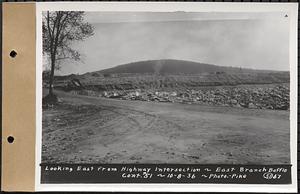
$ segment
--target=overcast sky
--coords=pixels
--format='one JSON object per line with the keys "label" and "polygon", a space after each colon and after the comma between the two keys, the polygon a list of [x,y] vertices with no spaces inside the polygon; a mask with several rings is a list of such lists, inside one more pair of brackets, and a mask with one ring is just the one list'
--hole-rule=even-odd
{"label": "overcast sky", "polygon": [[259,69],[282,70],[289,70],[289,42],[289,17],[285,17],[285,13],[190,13],[182,12],[154,13],[132,12],[130,13],[118,12],[86,12],[86,21],[90,22],[95,28],[95,35],[82,42],[73,43],[73,47],[81,52],[82,56],[82,62],[65,61],[59,74],[82,73],[104,69],[127,63],[144,60],[167,59],[172,59],[189,60],[197,62],[208,63],[223,66],[230,66]]}

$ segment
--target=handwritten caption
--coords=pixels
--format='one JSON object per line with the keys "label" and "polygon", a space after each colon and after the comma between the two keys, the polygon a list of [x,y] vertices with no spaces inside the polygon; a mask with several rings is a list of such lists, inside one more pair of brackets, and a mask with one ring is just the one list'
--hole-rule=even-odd
{"label": "handwritten caption", "polygon": [[255,183],[255,181],[260,180],[264,183],[276,183],[280,184],[281,182],[286,183],[287,179],[290,175],[290,170],[289,166],[247,166],[213,165],[206,166],[196,165],[190,165],[192,166],[185,165],[181,167],[180,165],[137,165],[93,165],[89,164],[65,165],[55,164],[57,165],[50,164],[52,165],[42,165],[42,172],[47,175],[58,174],[68,177],[68,173],[77,176],[81,175],[85,177],[90,174],[91,177],[100,178],[109,178],[113,183],[113,179],[117,180],[120,182],[178,182],[208,182],[215,183],[213,182],[222,183]]}

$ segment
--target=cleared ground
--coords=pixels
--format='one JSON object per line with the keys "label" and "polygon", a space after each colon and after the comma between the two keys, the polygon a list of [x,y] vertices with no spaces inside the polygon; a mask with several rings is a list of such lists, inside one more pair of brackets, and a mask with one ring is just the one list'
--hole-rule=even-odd
{"label": "cleared ground", "polygon": [[42,162],[81,163],[175,163],[208,164],[282,164],[290,162],[289,147],[289,111],[282,111],[264,110],[209,106],[135,101],[129,101],[83,96],[77,96],[62,92],[57,92],[58,97],[63,101],[59,105],[43,110],[43,131]]}

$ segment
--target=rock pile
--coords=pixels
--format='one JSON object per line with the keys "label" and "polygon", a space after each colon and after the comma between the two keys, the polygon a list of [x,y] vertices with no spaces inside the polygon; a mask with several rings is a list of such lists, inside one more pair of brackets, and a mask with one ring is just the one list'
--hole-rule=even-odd
{"label": "rock pile", "polygon": [[182,91],[152,91],[146,90],[144,91],[139,89],[132,91],[116,91],[102,92],[101,97],[124,99],[122,100],[133,100],[150,101],[179,103],[194,104],[203,104],[225,106],[238,107],[254,109],[264,109],[285,110],[289,110],[289,87],[282,85],[269,85],[271,86],[257,87],[226,87],[222,88],[202,89],[197,90],[189,89]]}

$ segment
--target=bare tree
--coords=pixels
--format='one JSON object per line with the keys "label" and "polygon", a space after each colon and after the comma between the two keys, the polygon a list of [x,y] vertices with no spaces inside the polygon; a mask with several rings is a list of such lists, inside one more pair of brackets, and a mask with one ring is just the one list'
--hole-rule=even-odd
{"label": "bare tree", "polygon": [[92,25],[84,21],[84,12],[74,11],[48,11],[43,13],[43,21],[42,25],[43,35],[43,54],[47,54],[49,56],[50,62],[49,91],[49,96],[53,96],[54,71],[59,68],[59,61],[66,59],[80,60],[80,53],[71,47],[72,42],[77,41],[81,41],[93,35],[94,29]]}

